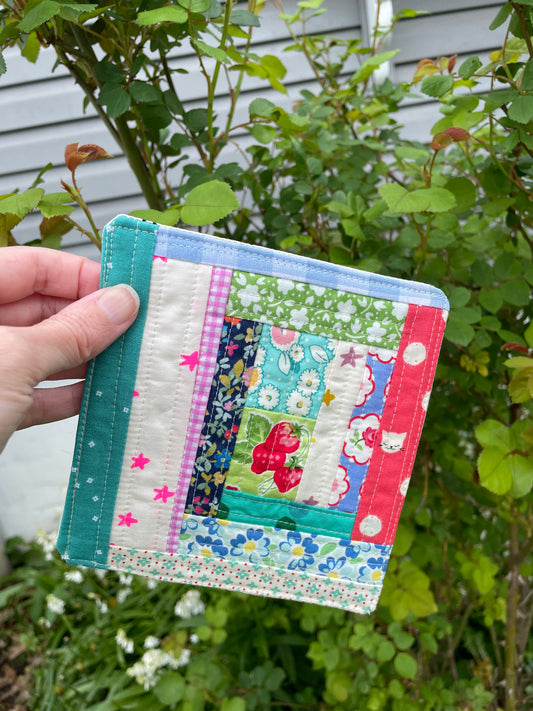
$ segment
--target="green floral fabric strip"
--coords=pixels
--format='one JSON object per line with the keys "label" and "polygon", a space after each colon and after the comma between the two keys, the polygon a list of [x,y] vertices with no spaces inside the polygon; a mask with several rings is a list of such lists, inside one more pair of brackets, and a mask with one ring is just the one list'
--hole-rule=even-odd
{"label": "green floral fabric strip", "polygon": [[398,348],[408,308],[407,304],[385,300],[287,279],[266,276],[249,272],[234,271],[226,313],[274,325],[283,328],[306,332],[325,337],[358,342],[364,344],[393,349]]}

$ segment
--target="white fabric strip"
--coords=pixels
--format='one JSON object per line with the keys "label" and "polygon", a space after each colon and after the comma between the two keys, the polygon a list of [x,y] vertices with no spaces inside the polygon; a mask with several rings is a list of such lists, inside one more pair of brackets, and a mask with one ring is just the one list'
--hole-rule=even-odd
{"label": "white fabric strip", "polygon": [[326,377],[326,390],[315,425],[311,445],[295,500],[317,506],[327,508],[331,491],[337,472],[340,455],[343,445],[347,427],[355,405],[363,377],[369,346],[342,341],[338,341],[334,357],[329,365]]}
{"label": "white fabric strip", "polygon": [[185,442],[187,419],[191,404],[212,267],[156,257],[153,263],[148,308],[135,385],[127,439],[111,534],[111,542],[116,545],[151,550],[164,550],[172,510],[173,498]]}

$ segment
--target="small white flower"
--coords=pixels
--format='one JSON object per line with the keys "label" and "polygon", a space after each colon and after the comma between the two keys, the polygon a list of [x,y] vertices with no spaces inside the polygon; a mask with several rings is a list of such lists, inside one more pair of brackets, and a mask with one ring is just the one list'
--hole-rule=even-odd
{"label": "small white flower", "polygon": [[159,649],[152,648],[147,650],[143,655],[141,659],[129,668],[126,672],[128,676],[135,677],[136,681],[144,686],[146,691],[155,685],[159,678],[159,670],[166,666],[176,669],[189,663],[190,655],[190,650],[184,649],[178,659],[173,654],[167,653]]}
{"label": "small white flower", "polygon": [[287,399],[286,407],[289,414],[297,415],[305,417],[309,413],[311,406],[311,399],[297,390],[294,390]]}
{"label": "small white flower", "polygon": [[117,631],[115,638],[117,645],[121,648],[127,653],[129,654],[133,653],[134,649],[134,645],[133,640],[127,637],[125,632],[121,627]]}
{"label": "small white flower", "polygon": [[102,568],[95,568],[94,570],[94,574],[101,580],[106,576],[107,570]]}
{"label": "small white flower", "polygon": [[160,642],[159,638],[150,635],[145,639],[144,643],[144,647],[147,649],[153,649],[158,647],[160,643]]}
{"label": "small white flower", "polygon": [[318,372],[316,369],[305,369],[301,374],[297,384],[297,387],[303,394],[308,395],[316,392],[320,384],[320,380]]}
{"label": "small white flower", "polygon": [[108,608],[107,603],[103,602],[99,596],[93,592],[89,592],[87,596],[90,599],[94,600],[94,601],[100,612],[104,613],[108,613]]}
{"label": "small white flower", "polygon": [[294,288],[294,282],[291,280],[283,279],[281,278],[277,280],[277,282],[278,288],[281,293],[286,294],[291,290]]}
{"label": "small white flower", "polygon": [[131,593],[132,592],[131,588],[122,588],[117,592],[116,599],[118,604],[122,604]]}
{"label": "small white flower", "polygon": [[356,308],[350,299],[345,302],[338,302],[337,307],[336,317],[342,321],[346,323],[350,321],[352,316],[356,312]]}
{"label": "small white flower", "polygon": [[369,341],[377,342],[381,340],[386,333],[386,329],[381,326],[379,322],[376,321],[367,331],[367,337]]}
{"label": "small white flower", "polygon": [[200,641],[198,635],[194,633],[193,632],[190,636],[189,640],[191,644],[196,644]]}
{"label": "small white flower", "polygon": [[406,303],[394,302],[392,313],[395,318],[399,320],[403,320],[406,318],[408,310],[408,304]]}
{"label": "small white flower", "polygon": [[295,344],[290,347],[289,353],[290,356],[294,362],[299,362],[303,360],[304,356],[304,351],[303,347],[299,344]]}
{"label": "small white flower", "polygon": [[51,622],[47,619],[44,617],[40,617],[38,620],[38,624],[43,627],[47,629],[50,629],[51,627]]}
{"label": "small white flower", "polygon": [[243,307],[249,307],[252,303],[259,302],[261,298],[258,291],[258,286],[255,284],[247,284],[245,288],[238,291],[238,297]]}
{"label": "small white flower", "polygon": [[56,614],[63,614],[64,612],[65,603],[63,600],[52,594],[48,594],[46,598],[47,604],[47,608],[52,612]]}
{"label": "small white flower", "polygon": [[83,575],[80,570],[75,570],[73,571],[69,571],[64,574],[65,579],[70,582],[79,583],[83,582]]}
{"label": "small white flower", "polygon": [[291,310],[290,321],[291,327],[293,327],[297,330],[301,330],[308,322],[307,311],[307,307],[303,307],[300,309],[295,308]]}
{"label": "small white flower", "polygon": [[202,614],[205,610],[205,606],[201,599],[199,591],[195,590],[189,590],[176,604],[174,610],[175,615],[184,619],[187,619],[195,615]]}
{"label": "small white flower", "polygon": [[125,575],[124,573],[120,572],[119,573],[119,580],[120,584],[126,586],[130,586],[132,581],[133,577],[132,575]]}
{"label": "small white flower", "polygon": [[39,529],[38,531],[37,540],[38,543],[42,548],[45,554],[45,560],[52,560],[52,554],[55,549],[55,543],[53,538],[43,530]]}
{"label": "small white flower", "polygon": [[158,584],[158,581],[154,579],[150,578],[147,581],[147,588],[150,590],[152,590],[156,588]]}
{"label": "small white flower", "polygon": [[268,384],[261,388],[258,394],[258,403],[260,407],[266,410],[271,410],[275,408],[279,401],[279,391],[272,385]]}

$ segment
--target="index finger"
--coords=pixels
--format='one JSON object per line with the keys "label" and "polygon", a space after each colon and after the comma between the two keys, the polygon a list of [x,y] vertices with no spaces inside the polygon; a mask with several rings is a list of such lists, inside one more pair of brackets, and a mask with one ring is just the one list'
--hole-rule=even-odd
{"label": "index finger", "polygon": [[56,250],[36,247],[15,246],[0,249],[0,304],[17,301],[35,293],[72,300],[77,300],[98,289],[100,269],[98,264],[86,258]]}

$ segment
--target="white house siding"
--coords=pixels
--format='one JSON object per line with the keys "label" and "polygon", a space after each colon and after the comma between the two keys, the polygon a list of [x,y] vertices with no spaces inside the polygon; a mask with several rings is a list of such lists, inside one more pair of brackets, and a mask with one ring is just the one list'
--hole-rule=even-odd
{"label": "white house siding", "polygon": [[[144,207],[144,202],[126,161],[92,109],[82,110],[83,96],[66,71],[59,66],[53,74],[54,55],[52,50],[42,51],[36,65],[30,64],[12,50],[5,53],[8,70],[0,79],[0,193],[29,186],[41,168],[49,162],[54,166],[45,176],[45,188],[52,191],[58,190],[60,178],[69,179],[63,164],[64,145],[74,142],[99,144],[115,155],[113,159],[81,166],[78,178],[97,224],[101,225],[117,214]],[[64,496],[74,443],[75,419],[16,433],[0,458],[0,536],[33,536],[39,527],[52,531],[57,523]],[[401,81],[411,79],[420,58],[457,54],[461,57],[475,53],[485,56],[501,44],[503,28],[493,33],[487,28],[502,2],[473,0],[393,0],[394,12],[406,7],[428,11],[430,15],[401,21],[394,32],[389,46],[401,49],[390,68],[392,79]],[[289,93],[286,98],[253,78],[246,77],[241,112],[246,117],[248,103],[256,96],[263,96],[288,107],[298,98],[300,89],[313,82],[311,72],[299,56],[280,55],[289,38],[285,26],[278,18],[273,5],[267,5],[262,17],[262,27],[254,34],[258,54],[279,54],[289,69],[285,81]],[[309,24],[314,31],[344,37],[368,38],[373,0],[325,0],[328,11]],[[429,135],[431,125],[439,116],[436,104],[421,98],[401,109],[401,116],[406,136],[420,140]],[[192,71],[181,79],[187,108],[201,105],[203,80],[194,70],[194,61],[183,47],[174,59]],[[98,259],[98,251],[72,233],[65,238],[66,249]],[[22,242],[32,239],[39,221],[28,218],[18,235]],[[229,98],[222,90],[215,109],[222,115]],[[296,0],[284,3],[288,12],[296,6]]]}

